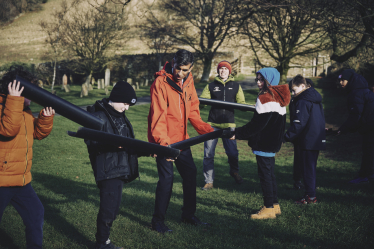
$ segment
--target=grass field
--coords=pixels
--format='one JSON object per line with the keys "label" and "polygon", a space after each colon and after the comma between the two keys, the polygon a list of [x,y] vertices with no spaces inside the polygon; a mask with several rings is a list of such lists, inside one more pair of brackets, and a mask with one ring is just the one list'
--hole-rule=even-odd
{"label": "grass field", "polygon": [[[228,173],[229,169],[226,156],[221,142],[218,143],[215,162],[216,176],[213,190],[205,192],[199,189],[204,185],[202,172],[203,144],[191,147],[198,170],[197,202],[197,216],[202,220],[213,224],[212,228],[194,227],[180,223],[182,200],[182,188],[180,175],[176,172],[166,223],[174,232],[163,236],[149,229],[154,206],[156,184],[158,179],[155,160],[147,157],[140,158],[140,179],[126,185],[123,191],[123,197],[120,213],[112,228],[111,239],[115,244],[129,248],[374,248],[373,183],[353,186],[346,183],[357,173],[360,162],[360,138],[358,134],[327,138],[327,151],[321,151],[317,168],[318,204],[309,206],[296,206],[293,201],[302,196],[304,191],[289,190],[292,186],[293,147],[287,142],[276,156],[276,174],[278,185],[278,193],[282,214],[275,220],[251,220],[250,215],[258,210],[263,203],[255,158],[244,141],[238,141],[240,156],[240,173],[246,181],[241,185],[236,185]],[[45,208],[44,241],[44,248],[92,248],[94,244],[95,226],[99,203],[99,197],[84,141],[66,136],[66,130],[76,131],[80,126],[58,115],[51,135],[45,139],[34,143],[33,178],[32,185],[39,196]],[[7,206],[0,225],[0,249],[25,248],[24,226],[20,217],[13,207]],[[323,96],[327,126],[337,128],[346,117],[344,96],[320,83],[317,88]],[[149,105],[132,106],[126,113],[134,126],[137,138],[146,141],[147,119]],[[251,113],[236,111],[237,126],[244,125],[252,117]],[[254,102],[257,96],[257,90],[245,91],[247,102]],[[202,113],[203,120],[207,119],[209,108],[203,108]],[[188,127],[190,136],[198,135],[192,128]]]}

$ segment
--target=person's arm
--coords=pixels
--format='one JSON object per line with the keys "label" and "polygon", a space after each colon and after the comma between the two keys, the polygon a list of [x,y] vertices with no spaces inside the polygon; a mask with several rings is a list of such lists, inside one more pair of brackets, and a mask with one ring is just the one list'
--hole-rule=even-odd
{"label": "person's arm", "polygon": [[211,98],[211,94],[209,88],[209,84],[207,84],[205,88],[203,90],[201,96],[200,94],[200,98],[212,99]]}
{"label": "person's arm", "polygon": [[191,102],[190,114],[189,112],[188,118],[190,122],[194,128],[200,135],[212,132],[215,130],[210,125],[206,123],[201,119],[199,107],[199,100],[193,83],[192,87],[193,87],[192,91]]}
{"label": "person's arm", "polygon": [[158,77],[152,85],[151,90],[151,102],[149,118],[148,122],[150,123],[150,127],[152,136],[155,142],[161,145],[166,146],[170,144],[170,139],[167,134],[168,134],[167,129],[167,96],[166,89],[162,86],[160,80],[159,82]]}
{"label": "person's arm", "polygon": [[40,111],[38,118],[34,118],[34,131],[33,135],[34,139],[36,139],[40,140],[48,136],[52,130],[53,124],[53,120],[55,112],[51,107],[47,107]]}
{"label": "person's arm", "polygon": [[362,115],[365,105],[365,103],[364,96],[360,95],[356,95],[350,100],[348,100],[349,115],[347,119],[339,129],[337,134],[342,134],[356,131],[358,127],[359,121]]}
{"label": "person's arm", "polygon": [[301,100],[299,100],[298,102],[297,100],[295,107],[296,112],[293,116],[291,121],[290,119],[290,127],[285,134],[284,138],[286,142],[293,142],[302,132],[306,126],[308,122],[310,115],[310,111],[309,102]]}
{"label": "person's arm", "polygon": [[245,98],[244,93],[240,85],[239,84],[239,88],[238,91],[236,95],[236,103],[243,104],[248,104],[245,102]]}
{"label": "person's arm", "polygon": [[13,83],[9,83],[8,88],[9,93],[6,98],[5,103],[2,103],[0,116],[1,115],[0,131],[0,135],[7,137],[13,137],[17,135],[19,131],[22,124],[23,115],[24,101],[24,97],[21,97],[21,94],[24,88],[24,87],[20,88],[20,81],[18,85],[14,79]]}

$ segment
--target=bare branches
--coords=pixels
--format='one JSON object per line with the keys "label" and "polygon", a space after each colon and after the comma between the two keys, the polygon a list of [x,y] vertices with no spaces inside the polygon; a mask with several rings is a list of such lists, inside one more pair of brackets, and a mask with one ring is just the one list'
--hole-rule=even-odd
{"label": "bare branches", "polygon": [[[240,32],[243,35],[247,38],[259,64],[265,66],[259,55],[260,53],[265,54],[274,60],[277,68],[280,72],[283,80],[285,79],[292,59],[298,56],[317,52],[325,49],[330,45],[326,41],[327,37],[327,33],[324,29],[324,23],[318,19],[318,7],[319,1],[314,1],[276,0],[272,0],[257,6],[257,10],[250,19],[247,19]],[[301,7],[300,3],[304,4]]]}
{"label": "bare branches", "polygon": [[43,22],[41,24],[42,29],[49,35],[47,41],[53,46],[58,44],[69,53],[71,57],[78,57],[79,65],[85,73],[92,73],[103,69],[105,59],[108,48],[117,45],[118,42],[124,42],[126,35],[127,28],[126,23],[127,17],[125,13],[117,12],[116,6],[112,5],[107,0],[102,9],[110,10],[110,12],[102,12],[92,7],[78,3],[80,1],[75,1],[71,6],[63,2],[60,9],[53,14],[54,21],[49,23]]}

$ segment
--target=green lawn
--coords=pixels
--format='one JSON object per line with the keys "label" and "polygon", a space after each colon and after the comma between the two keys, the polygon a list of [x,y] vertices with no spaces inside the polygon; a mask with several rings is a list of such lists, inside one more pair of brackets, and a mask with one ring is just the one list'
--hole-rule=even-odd
{"label": "green lawn", "polygon": [[[240,156],[240,173],[246,181],[241,185],[237,185],[228,173],[229,169],[221,141],[217,146],[215,163],[216,169],[216,176],[213,190],[205,192],[199,189],[204,185],[202,172],[203,144],[191,147],[198,170],[197,203],[197,216],[202,220],[213,224],[212,228],[194,227],[180,223],[182,200],[182,188],[180,175],[175,171],[174,185],[166,223],[174,232],[163,236],[149,229],[155,201],[155,190],[158,179],[155,159],[145,157],[140,159],[140,179],[126,185],[123,191],[123,197],[120,213],[112,228],[111,239],[116,245],[128,248],[337,248],[372,248],[374,244],[373,183],[356,186],[351,186],[347,183],[356,173],[360,164],[360,137],[356,134],[338,137],[328,137],[327,150],[320,153],[317,170],[318,204],[309,206],[296,206],[293,201],[302,196],[303,191],[288,190],[292,187],[293,148],[291,144],[286,143],[276,157],[276,173],[278,184],[278,193],[282,214],[275,220],[251,220],[250,215],[258,210],[263,203],[255,158],[244,141],[238,141]],[[75,131],[80,126],[58,115],[51,135],[45,139],[34,143],[33,178],[32,184],[45,207],[44,248],[67,248],[71,249],[92,248],[94,244],[96,220],[99,204],[99,193],[95,183],[84,141],[66,135],[67,130]],[[13,207],[7,206],[0,225],[0,249],[25,248],[24,226],[20,217]],[[344,96],[340,94],[334,89],[326,89],[321,82],[319,90],[324,98],[324,102],[327,126],[336,128],[346,117]],[[147,121],[149,105],[138,105],[130,108],[127,114],[135,129],[137,138],[146,141]],[[252,117],[252,113],[236,111],[236,121],[239,126],[244,125]],[[257,96],[257,90],[245,91],[247,103],[253,103]],[[202,113],[203,120],[207,119],[209,108],[203,108]],[[190,137],[198,134],[189,127]]]}

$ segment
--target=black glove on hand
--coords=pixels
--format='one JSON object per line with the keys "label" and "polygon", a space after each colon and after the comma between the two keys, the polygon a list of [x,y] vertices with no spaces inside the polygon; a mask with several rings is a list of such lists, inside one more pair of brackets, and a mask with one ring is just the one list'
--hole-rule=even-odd
{"label": "black glove on hand", "polygon": [[235,128],[231,127],[223,129],[223,132],[221,138],[230,138],[235,135]]}

